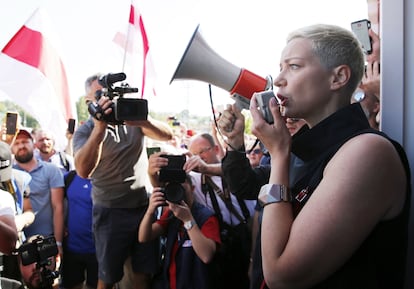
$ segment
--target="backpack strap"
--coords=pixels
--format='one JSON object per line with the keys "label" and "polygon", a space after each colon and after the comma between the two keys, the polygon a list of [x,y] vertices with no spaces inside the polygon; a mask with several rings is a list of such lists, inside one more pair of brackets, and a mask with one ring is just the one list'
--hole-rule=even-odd
{"label": "backpack strap", "polygon": [[71,170],[65,175],[64,182],[64,195],[66,198],[67,192],[67,190],[74,179],[74,178],[76,175],[77,174],[75,170]]}
{"label": "backpack strap", "polygon": [[57,152],[59,153],[60,159],[63,166],[66,170],[67,171],[69,171],[70,167],[70,165],[67,159],[66,154],[65,152],[61,151]]}

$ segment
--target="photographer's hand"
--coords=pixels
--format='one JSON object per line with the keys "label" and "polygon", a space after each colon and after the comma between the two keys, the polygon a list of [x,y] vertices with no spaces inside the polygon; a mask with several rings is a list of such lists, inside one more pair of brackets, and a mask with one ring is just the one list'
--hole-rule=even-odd
{"label": "photographer's hand", "polygon": [[167,201],[167,205],[168,204],[170,209],[174,215],[176,217],[182,221],[185,222],[191,220],[193,220],[193,217],[190,209],[188,205],[183,201],[182,200],[180,204],[178,204]]}
{"label": "photographer's hand", "polygon": [[167,141],[172,139],[173,135],[173,132],[171,128],[167,123],[153,119],[149,115],[147,120],[127,121],[126,120],[124,124],[132,126],[137,126],[141,128],[145,136],[155,140]]}
{"label": "photographer's hand", "polygon": [[221,163],[213,163],[209,164],[207,163],[199,156],[192,155],[191,153],[187,153],[186,155],[188,156],[186,161],[182,169],[188,173],[192,171],[197,172],[204,174],[211,175],[215,175],[217,176],[222,175]]}
{"label": "photographer's hand", "polygon": [[155,216],[155,212],[159,206],[165,205],[165,200],[164,195],[160,187],[154,187],[153,191],[150,197],[149,205],[145,214],[141,221],[138,231],[138,238],[139,242],[146,242],[154,239],[158,237],[165,232],[164,231],[161,225],[160,225],[155,222],[156,218]]}
{"label": "photographer's hand", "polygon": [[150,180],[152,186],[154,187],[162,185],[159,182],[158,175],[161,168],[167,166],[168,164],[168,159],[164,158],[159,155],[166,154],[166,152],[156,152],[158,153],[154,153],[149,157],[148,162],[148,170],[147,170]]}
{"label": "photographer's hand", "polygon": [[366,58],[368,62],[376,62],[374,61],[380,62],[380,39],[378,35],[371,29],[370,28],[368,32],[372,42],[372,53],[367,55]]}
{"label": "photographer's hand", "polygon": [[381,78],[380,73],[380,64],[377,60],[373,62],[368,62],[365,73],[361,81],[361,83],[359,87],[367,93],[369,93],[375,95],[378,99],[379,101],[380,97],[380,82]]}
{"label": "photographer's hand", "polygon": [[188,157],[183,167],[184,170],[188,173],[191,171],[202,173],[205,173],[207,165],[208,164],[199,157],[201,156],[195,155],[190,155],[192,156]]}
{"label": "photographer's hand", "polygon": [[184,223],[188,221],[193,221],[194,223],[191,229],[187,230],[188,235],[192,243],[193,248],[198,257],[206,264],[210,263],[215,254],[216,250],[216,242],[212,239],[206,237],[198,226],[193,217],[189,206],[182,200],[180,204],[176,204],[168,202],[170,210],[172,211],[174,215]]}
{"label": "photographer's hand", "polygon": [[[84,145],[75,153],[74,157],[75,165],[78,175],[83,178],[89,178],[91,174],[96,167],[99,162],[101,154],[102,144],[106,133],[107,123],[103,120],[98,120],[94,117],[91,117],[94,123],[94,127],[88,139]],[[107,107],[111,106],[111,101],[106,97],[101,97],[98,103],[101,106],[107,109],[105,112],[111,113],[112,109]]]}
{"label": "photographer's hand", "polygon": [[158,187],[154,187],[151,195],[149,201],[149,205],[147,210],[147,214],[151,214],[152,215],[154,214],[158,207],[163,206],[166,204],[166,200],[165,199],[163,191],[162,193],[162,188]]}

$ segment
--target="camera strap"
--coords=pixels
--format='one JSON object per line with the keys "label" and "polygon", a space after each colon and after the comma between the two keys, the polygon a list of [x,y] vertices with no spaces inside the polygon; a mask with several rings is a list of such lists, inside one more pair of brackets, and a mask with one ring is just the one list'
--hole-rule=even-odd
{"label": "camera strap", "polygon": [[[202,190],[206,195],[206,188],[210,196],[211,201],[213,205],[214,209],[219,216],[219,220],[220,218],[223,223],[222,215],[219,208],[216,196],[216,194],[221,198],[229,211],[232,214],[238,219],[240,223],[246,223],[250,215],[244,218],[240,214],[234,207],[231,200],[230,192],[226,189],[222,180],[224,191],[219,188],[212,180],[209,176],[203,174],[201,175],[202,181]],[[244,201],[237,199],[244,215],[248,211]]]}

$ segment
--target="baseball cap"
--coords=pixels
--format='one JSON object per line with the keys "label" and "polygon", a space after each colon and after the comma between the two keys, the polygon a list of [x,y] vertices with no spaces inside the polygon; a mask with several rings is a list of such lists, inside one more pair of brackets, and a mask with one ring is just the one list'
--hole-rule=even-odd
{"label": "baseball cap", "polygon": [[26,129],[22,129],[23,128],[19,129],[19,130],[16,136],[16,140],[19,136],[24,136],[33,140],[32,134],[28,131]]}
{"label": "baseball cap", "polygon": [[2,141],[0,141],[0,182],[4,182],[9,180],[11,179],[12,171],[12,159],[10,146],[6,143]]}

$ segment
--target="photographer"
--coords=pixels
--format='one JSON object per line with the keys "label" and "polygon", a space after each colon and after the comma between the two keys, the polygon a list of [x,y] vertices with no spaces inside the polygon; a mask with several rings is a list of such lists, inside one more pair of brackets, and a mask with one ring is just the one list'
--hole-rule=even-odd
{"label": "photographer", "polygon": [[[140,242],[147,242],[155,239],[161,236],[167,236],[165,258],[161,279],[161,288],[191,289],[216,288],[217,277],[214,273],[214,262],[213,260],[220,242],[219,226],[218,221],[213,212],[206,207],[194,201],[193,191],[194,187],[191,181],[191,177],[187,175],[184,182],[180,185],[185,192],[184,196],[184,200],[173,202],[166,200],[166,196],[163,189],[159,187],[155,187],[150,198],[150,203],[146,213],[141,223],[138,236]],[[155,221],[155,213],[158,207],[167,205],[159,220]],[[190,267],[192,273],[188,274]],[[175,191],[170,193],[178,193]]]}
{"label": "photographer", "polygon": [[[165,141],[171,139],[172,132],[168,124],[151,119],[127,121],[123,124],[111,124],[104,120],[91,117],[76,130],[73,139],[75,165],[79,176],[92,179],[93,216],[94,232],[99,271],[98,288],[112,288],[114,284],[122,279],[124,262],[130,255],[134,274],[134,284],[136,289],[149,288],[151,274],[155,272],[157,265],[156,259],[158,246],[157,242],[142,244],[137,242],[136,235],[140,221],[146,210],[148,203],[148,195],[145,187],[146,179],[147,158],[145,153],[144,140],[145,136],[158,140]],[[87,79],[85,86],[87,94],[85,101],[95,103],[104,116],[110,116],[113,112],[113,101],[107,95],[102,95],[97,99],[96,94],[103,89],[102,76],[95,75]]]}
{"label": "photographer", "polygon": [[[58,247],[56,243],[56,239],[52,236],[44,237],[41,235],[34,235],[15,250],[18,262],[18,265],[21,276],[17,281],[23,282],[21,288],[38,289],[50,289],[58,287],[58,282],[56,282],[59,275],[58,271],[54,271],[56,267],[56,257],[58,253]],[[11,286],[9,281],[6,288],[16,288]]]}
{"label": "photographer", "polygon": [[[190,172],[194,186],[194,200],[212,210],[218,217],[221,231],[222,243],[218,257],[218,265],[220,269],[221,282],[217,288],[232,288],[247,289],[249,285],[248,271],[250,259],[251,233],[249,232],[248,221],[254,212],[255,200],[247,201],[239,199],[228,190],[220,175],[221,171],[220,162],[218,156],[219,149],[211,135],[207,133],[204,133],[195,135],[190,139],[189,148],[191,155],[186,161],[183,168],[186,172]],[[171,165],[169,160],[161,153],[153,153],[149,159],[148,173],[153,187],[160,186],[162,174],[166,167]]]}

